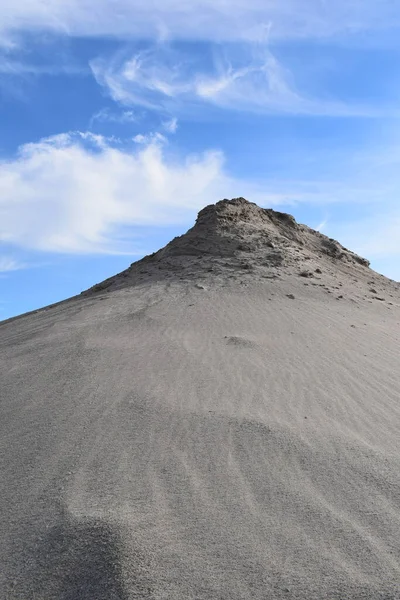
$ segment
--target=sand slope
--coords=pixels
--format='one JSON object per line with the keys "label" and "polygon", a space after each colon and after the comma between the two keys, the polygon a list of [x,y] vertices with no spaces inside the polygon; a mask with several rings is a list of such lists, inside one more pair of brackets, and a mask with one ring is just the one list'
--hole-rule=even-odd
{"label": "sand slope", "polygon": [[248,221],[246,231],[236,217],[223,235],[236,240],[241,230],[250,247],[225,253],[214,250],[227,241],[202,231],[208,246],[207,259],[184,238],[185,251],[167,249],[107,283],[68,302],[0,324],[0,597],[12,600],[130,600],[135,598],[172,600],[323,599],[400,599],[400,366],[399,349],[400,295],[398,285],[376,274],[351,254],[334,258],[302,239],[300,260],[296,260],[296,244],[281,245],[282,227],[268,233],[268,251],[281,251],[282,261],[260,261],[265,252],[255,232],[266,228],[254,219],[254,208],[242,202],[222,205],[224,216],[239,207]]}

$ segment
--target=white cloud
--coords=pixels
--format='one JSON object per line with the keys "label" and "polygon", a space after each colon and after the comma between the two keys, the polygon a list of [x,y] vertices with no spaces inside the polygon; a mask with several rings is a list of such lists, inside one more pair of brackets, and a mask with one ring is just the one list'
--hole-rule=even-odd
{"label": "white cloud", "polygon": [[178,119],[175,117],[169,120],[162,123],[164,130],[168,133],[172,134],[176,133],[176,132],[178,128]]}
{"label": "white cloud", "polygon": [[139,117],[134,111],[130,110],[118,112],[114,112],[107,108],[101,109],[93,115],[90,121],[90,127],[92,127],[95,122],[108,122],[121,124],[132,123],[136,123],[139,119]]}
{"label": "white cloud", "polygon": [[[6,7],[0,2],[0,40],[6,45],[18,35],[23,40],[23,31],[45,30],[75,36],[115,35],[120,40],[131,41],[146,40],[155,46],[122,60],[120,56],[92,61],[92,73],[114,100],[125,105],[151,110],[161,110],[163,116],[190,111],[199,104],[244,111],[301,115],[374,117],[400,115],[397,107],[354,105],[327,97],[323,100],[297,88],[290,72],[268,51],[260,49],[273,39],[316,38],[338,35],[342,39],[360,31],[378,31],[382,39],[388,38],[381,30],[400,28],[400,13],[390,0],[276,0],[195,0],[183,3],[172,0],[154,0],[151,5],[138,0],[47,0],[17,0]],[[77,65],[34,65],[0,56],[0,73],[18,75],[75,74],[86,73]],[[202,64],[195,56],[194,44],[184,55],[173,50],[171,40],[208,41],[208,49],[224,48],[225,55],[216,56],[213,65]],[[92,117],[91,126],[95,121],[132,122],[137,116],[131,111],[116,113],[104,109]]]}
{"label": "white cloud", "polygon": [[0,56],[0,74],[5,75],[19,76],[32,75],[38,76],[43,75],[70,75],[74,76],[79,75],[86,75],[91,72],[86,68],[74,65],[62,64],[53,65],[49,64],[42,65],[38,65],[21,62],[14,59],[7,58],[6,56]]}
{"label": "white cloud", "polygon": [[321,100],[298,91],[292,74],[264,45],[244,44],[221,48],[215,47],[211,62],[204,59],[203,53],[195,55],[191,50],[185,55],[168,45],[157,44],[128,58],[122,59],[120,54],[109,60],[102,58],[91,61],[92,71],[98,83],[103,86],[114,100],[128,106],[137,106],[166,113],[184,113],[200,106],[213,105],[221,108],[260,113],[272,113],[302,115],[372,117],[399,113],[397,107],[391,109],[384,106],[377,107],[354,105],[332,100]]}
{"label": "white cloud", "polygon": [[153,132],[145,135],[143,134],[138,134],[133,137],[133,141],[138,144],[148,145],[153,144],[164,144],[168,143],[167,138],[162,134],[158,132]]}
{"label": "white cloud", "polygon": [[129,149],[123,149],[108,139],[88,133],[66,133],[23,146],[16,159],[0,162],[0,242],[36,250],[62,252],[140,252],[132,239],[123,238],[121,233],[131,226],[176,224],[191,221],[198,210],[207,204],[228,196],[248,195],[256,201],[271,204],[283,200],[278,195],[261,193],[259,188],[253,184],[231,178],[224,171],[224,156],[216,150],[171,161],[166,155],[164,146],[155,136]]}
{"label": "white cloud", "polygon": [[78,36],[109,35],[153,39],[199,39],[216,41],[246,39],[256,40],[265,39],[266,32],[275,37],[295,37],[304,36],[317,38],[350,32],[394,27],[400,23],[400,15],[397,3],[390,0],[337,0],[333,1],[311,0],[215,0],[193,0],[183,3],[176,0],[155,0],[150,3],[137,0],[47,0],[16,0],[10,3],[2,2],[0,6],[0,21],[3,31],[45,29]]}
{"label": "white cloud", "polygon": [[0,256],[0,273],[5,273],[14,271],[19,270],[25,267],[25,265],[19,261],[12,257],[6,256]]}
{"label": "white cloud", "polygon": [[[117,141],[89,133],[66,133],[23,146],[17,157],[0,163],[0,245],[51,252],[73,253],[146,253],[150,248],[143,247],[138,226],[191,225],[198,209],[221,198],[243,196],[264,206],[289,206],[289,212],[293,212],[293,204],[302,203],[311,207],[330,204],[331,216],[328,223],[321,223],[319,227],[352,249],[371,259],[400,257],[400,214],[396,198],[400,183],[397,163],[389,170],[372,169],[371,180],[366,179],[364,188],[358,185],[358,175],[339,184],[327,181],[250,181],[235,179],[226,172],[222,153],[215,150],[196,155],[169,158],[168,147],[158,133],[143,136],[128,148]],[[5,256],[0,261],[0,270],[7,271],[23,267],[15,259]],[[344,220],[342,206],[352,207]],[[365,174],[359,172],[362,181]]]}
{"label": "white cloud", "polygon": [[321,222],[315,227],[316,231],[322,232],[326,228],[328,221],[329,220],[325,219]]}

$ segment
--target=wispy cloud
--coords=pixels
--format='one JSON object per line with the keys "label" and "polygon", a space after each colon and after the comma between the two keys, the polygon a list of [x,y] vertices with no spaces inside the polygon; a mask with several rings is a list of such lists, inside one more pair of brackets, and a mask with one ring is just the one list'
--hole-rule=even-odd
{"label": "wispy cloud", "polygon": [[133,141],[137,144],[147,145],[154,144],[160,145],[165,144],[168,142],[167,138],[159,132],[151,132],[147,134],[138,134],[133,137]]}
{"label": "wispy cloud", "polygon": [[127,106],[139,106],[148,110],[181,113],[200,106],[215,106],[219,108],[257,113],[347,117],[400,116],[400,110],[395,106],[370,106],[336,100],[318,98],[297,89],[294,75],[265,45],[245,44],[221,48],[217,46],[208,49],[208,61],[201,52],[196,55],[191,48],[186,54],[170,45],[157,44],[128,58],[122,59],[120,54],[110,59],[99,58],[91,62],[92,71],[98,83],[104,87],[115,101]]}
{"label": "wispy cloud", "polygon": [[270,29],[270,33],[274,38],[303,37],[318,38],[335,35],[345,35],[352,32],[388,29],[400,24],[400,16],[397,3],[390,0],[336,0],[332,2],[317,0],[222,0],[192,0],[183,4],[172,0],[155,0],[151,4],[138,0],[116,0],[111,3],[106,0],[19,0],[15,2],[0,4],[0,20],[2,31],[46,29],[77,36],[112,35],[128,38],[167,39],[240,40],[259,40]]}
{"label": "wispy cloud", "polygon": [[[111,4],[106,0],[52,0],[44,3],[40,0],[18,0],[5,8],[0,4],[0,40],[23,39],[25,31],[47,30],[61,35],[78,36],[114,35],[122,42],[139,42],[142,50],[121,58],[121,49],[115,57],[104,57],[91,61],[91,71],[98,82],[114,100],[126,106],[161,112],[164,119],[171,114],[181,116],[183,112],[192,114],[195,107],[211,107],[262,114],[281,114],[350,117],[399,117],[400,111],[396,102],[379,105],[347,100],[324,89],[317,93],[313,84],[308,91],[301,77],[297,78],[297,72],[271,51],[276,41],[297,39],[318,40],[337,36],[340,40],[353,38],[355,34],[362,32],[388,39],[385,31],[400,29],[400,12],[390,0],[337,0],[331,3],[320,0],[219,0],[192,0],[183,7],[174,0],[155,0],[150,7],[140,0],[116,0]],[[87,74],[86,68],[72,64],[31,64],[6,53],[0,59],[0,73],[17,76],[65,74],[70,75]],[[136,115],[129,109],[119,113],[104,109],[93,116],[91,123],[108,121],[128,124]],[[175,49],[180,40],[186,42],[186,48]],[[195,42],[200,40],[207,43],[199,50]]]}
{"label": "wispy cloud", "polygon": [[117,112],[113,111],[108,108],[103,108],[97,112],[91,117],[90,124],[90,129],[95,122],[107,122],[121,124],[136,123],[140,120],[140,116],[135,112],[131,110],[121,111]]}
{"label": "wispy cloud", "polygon": [[0,254],[0,273],[5,273],[14,271],[19,270],[25,268],[26,265],[18,260],[12,257],[6,256],[1,256]]}
{"label": "wispy cloud", "polygon": [[79,65],[67,62],[64,57],[56,56],[53,63],[49,62],[35,62],[30,54],[25,51],[16,43],[6,47],[2,47],[0,42],[0,89],[3,95],[25,102],[27,101],[27,85],[33,83],[36,78],[43,77],[55,77],[60,76],[77,77],[91,76],[91,71],[88,65]]}
{"label": "wispy cloud", "polygon": [[178,119],[175,117],[163,122],[162,124],[163,128],[167,133],[172,134],[176,133],[176,132],[178,128]]}
{"label": "wispy cloud", "polygon": [[315,228],[317,231],[321,232],[326,229],[326,228],[328,221],[329,220],[325,219],[319,223]]}
{"label": "wispy cloud", "polygon": [[0,55],[0,74],[12,76],[40,76],[44,75],[57,76],[61,74],[73,76],[86,75],[90,74],[90,68],[61,62],[54,64],[37,64],[24,62],[11,57],[7,54],[4,55]]}

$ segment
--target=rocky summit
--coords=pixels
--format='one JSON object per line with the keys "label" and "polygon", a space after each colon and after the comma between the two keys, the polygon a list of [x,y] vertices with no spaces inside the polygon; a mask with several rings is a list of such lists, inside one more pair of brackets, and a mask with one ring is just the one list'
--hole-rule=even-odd
{"label": "rocky summit", "polygon": [[304,225],[298,224],[292,215],[268,209],[264,209],[242,198],[223,200],[200,211],[195,224],[187,233],[174,239],[161,250],[134,263],[125,271],[93,287],[90,291],[95,292],[107,289],[116,289],[153,280],[191,280],[203,277],[217,284],[241,276],[254,282],[265,277],[278,276],[284,273],[299,273],[322,268],[339,272],[348,273],[352,268],[361,275],[367,273],[368,261],[343,247],[340,243]]}

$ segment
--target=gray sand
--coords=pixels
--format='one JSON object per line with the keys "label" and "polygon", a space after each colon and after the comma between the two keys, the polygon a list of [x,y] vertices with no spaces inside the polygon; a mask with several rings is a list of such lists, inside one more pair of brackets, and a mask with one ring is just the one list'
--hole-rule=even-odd
{"label": "gray sand", "polygon": [[268,213],[240,199],[206,208],[192,231],[118,276],[69,301],[0,324],[0,598],[10,600],[191,600],[299,599],[303,600],[400,599],[400,577],[400,294],[399,285],[373,272],[362,259],[280,213]]}

